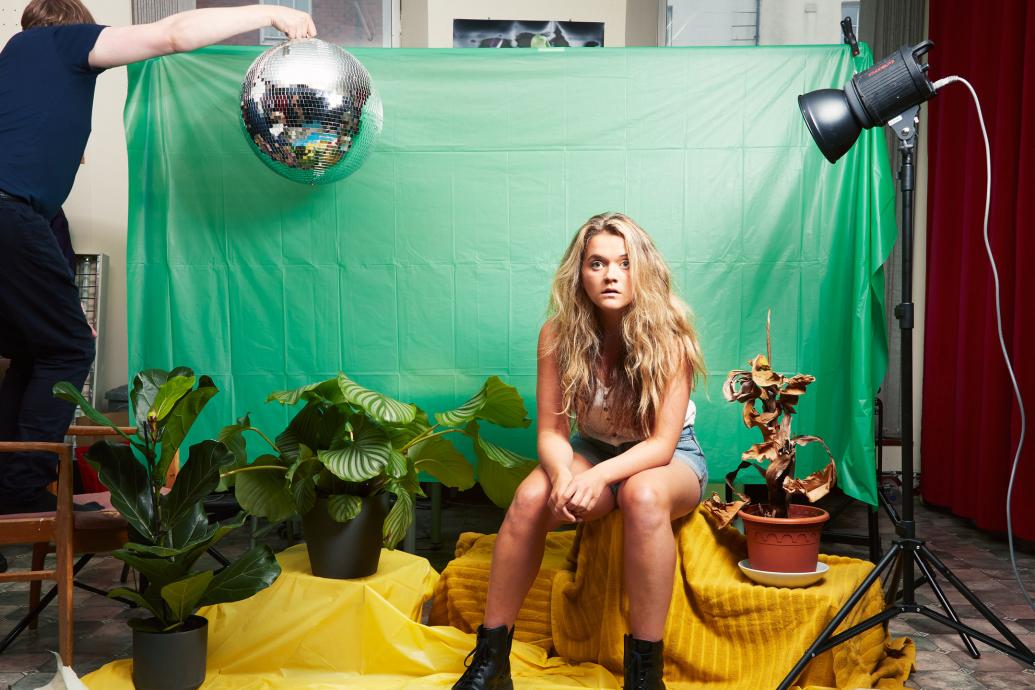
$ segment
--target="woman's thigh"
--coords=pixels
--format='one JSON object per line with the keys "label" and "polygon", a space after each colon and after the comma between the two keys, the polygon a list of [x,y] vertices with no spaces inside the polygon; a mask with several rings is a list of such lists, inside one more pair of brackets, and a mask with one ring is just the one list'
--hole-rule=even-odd
{"label": "woman's thigh", "polygon": [[701,495],[701,479],[690,466],[675,456],[667,465],[644,470],[630,477],[624,481],[618,493],[618,504],[623,511],[634,510],[638,507],[668,507],[669,519],[673,520],[689,513],[698,505]]}

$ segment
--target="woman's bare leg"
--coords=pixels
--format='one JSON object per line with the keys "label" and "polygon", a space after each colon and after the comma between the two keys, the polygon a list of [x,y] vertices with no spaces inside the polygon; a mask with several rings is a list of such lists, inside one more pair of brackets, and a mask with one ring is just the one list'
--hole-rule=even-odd
{"label": "woman's bare leg", "polygon": [[[537,467],[519,486],[496,540],[492,559],[483,626],[488,629],[503,625],[512,627],[525,597],[539,571],[544,553],[547,533],[562,524],[547,507],[552,485],[543,467]],[[607,490],[591,511],[586,514],[585,521],[596,519],[615,509],[615,500],[611,491]],[[576,475],[588,469],[591,465],[576,452],[572,470]]]}
{"label": "woman's bare leg", "polygon": [[620,489],[618,500],[623,515],[624,537],[624,581],[629,600],[630,633],[638,640],[661,641],[673,590],[676,556],[676,547],[671,521],[688,513],[696,506],[700,497],[700,482],[693,470],[679,460],[675,459],[667,465],[639,472],[625,481]]}

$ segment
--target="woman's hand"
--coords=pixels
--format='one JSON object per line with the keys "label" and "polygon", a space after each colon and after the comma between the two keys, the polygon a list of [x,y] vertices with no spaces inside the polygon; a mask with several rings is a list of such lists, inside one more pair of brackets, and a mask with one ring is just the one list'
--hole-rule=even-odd
{"label": "woman's hand", "polygon": [[565,522],[576,522],[576,517],[565,507],[572,495],[571,487],[573,476],[569,469],[565,468],[557,471],[551,478],[551,492],[548,503],[551,512],[559,519]]}
{"label": "woman's hand", "polygon": [[317,33],[316,28],[310,15],[305,12],[282,6],[270,6],[269,10],[273,13],[271,19],[273,27],[286,34],[289,39],[306,38],[315,37]]}
{"label": "woman's hand", "polygon": [[586,513],[594,508],[604,491],[608,490],[606,480],[598,468],[594,467],[573,477],[569,483],[566,491],[570,496],[565,507],[568,512],[573,515],[576,521],[581,521]]}

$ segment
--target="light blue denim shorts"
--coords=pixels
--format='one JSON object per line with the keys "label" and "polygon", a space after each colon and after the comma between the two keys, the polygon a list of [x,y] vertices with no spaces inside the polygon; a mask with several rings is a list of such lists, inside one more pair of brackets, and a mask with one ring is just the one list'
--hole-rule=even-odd
{"label": "light blue denim shorts", "polygon": [[[697,440],[692,424],[683,428],[675,449],[674,457],[691,468],[699,479],[701,492],[700,500],[705,499],[705,490],[708,480],[708,471],[705,456]],[[638,443],[638,440],[617,445],[613,445],[592,437],[577,433],[570,439],[572,449],[593,465],[595,465],[619,455]],[[622,481],[611,484],[612,493],[616,496]]]}

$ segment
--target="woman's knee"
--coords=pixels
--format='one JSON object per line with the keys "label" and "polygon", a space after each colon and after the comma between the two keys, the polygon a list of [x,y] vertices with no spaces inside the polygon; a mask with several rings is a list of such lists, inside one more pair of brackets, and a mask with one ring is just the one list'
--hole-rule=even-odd
{"label": "woman's knee", "polygon": [[635,475],[624,482],[619,491],[618,501],[626,526],[641,529],[655,529],[670,522],[670,509],[667,492],[653,481]]}
{"label": "woman's knee", "polygon": [[518,487],[507,513],[507,519],[527,522],[535,520],[542,516],[546,508],[550,492],[550,484],[541,468],[536,468]]}

